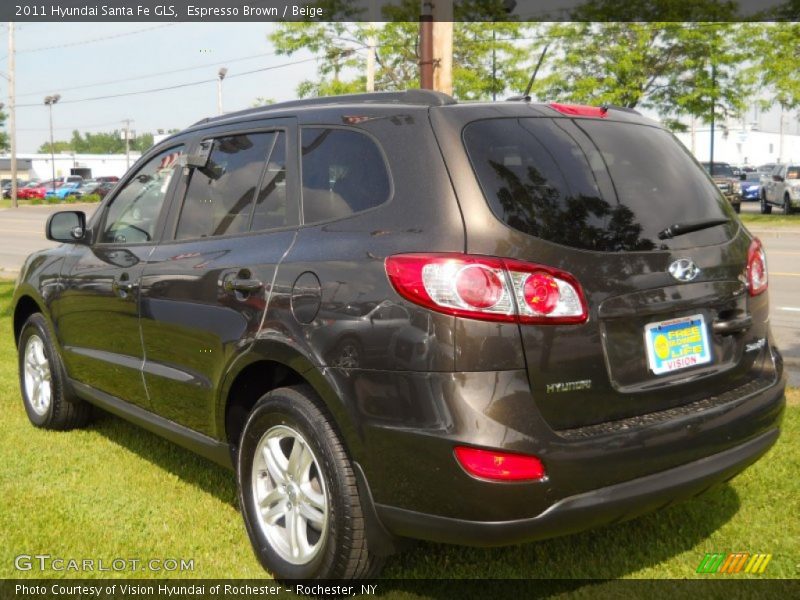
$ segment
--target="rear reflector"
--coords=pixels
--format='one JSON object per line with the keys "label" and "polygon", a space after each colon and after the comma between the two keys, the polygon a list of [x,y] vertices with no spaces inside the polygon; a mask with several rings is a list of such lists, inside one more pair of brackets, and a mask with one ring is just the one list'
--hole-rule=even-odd
{"label": "rear reflector", "polygon": [[512,260],[463,254],[443,254],[409,254],[390,256],[385,261],[387,276],[399,294],[412,302],[442,313],[481,320],[526,323],[560,324],[565,323],[584,323],[589,316],[581,287],[575,278],[568,273],[541,265]]}
{"label": "rear reflector", "polygon": [[555,103],[550,103],[549,106],[555,110],[563,114],[577,116],[581,116],[599,118],[605,118],[608,111],[606,107],[596,107],[584,105],[563,104]]}
{"label": "rear reflector", "polygon": [[764,249],[759,239],[755,238],[751,243],[748,250],[747,267],[747,279],[749,292],[751,296],[756,296],[764,292],[768,287],[768,274],[766,256]]}
{"label": "rear reflector", "polygon": [[541,480],[545,478],[545,470],[543,465],[537,457],[528,455],[516,454],[461,446],[455,448],[455,455],[458,462],[467,473],[480,478],[497,481],[530,481]]}

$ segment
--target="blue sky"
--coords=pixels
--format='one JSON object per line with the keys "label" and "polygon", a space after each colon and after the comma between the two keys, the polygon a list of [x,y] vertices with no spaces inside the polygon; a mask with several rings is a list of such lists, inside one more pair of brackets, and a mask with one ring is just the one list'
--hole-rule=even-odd
{"label": "blue sky", "polygon": [[[168,91],[86,102],[67,102],[74,100],[163,87],[217,78],[218,67],[227,66],[228,75],[223,84],[223,105],[226,112],[250,107],[258,96],[278,101],[292,99],[299,81],[315,76],[315,61],[239,77],[231,77],[245,71],[307,59],[312,55],[304,51],[289,57],[271,55],[232,62],[239,58],[275,52],[266,36],[275,26],[270,23],[17,23],[16,28],[17,114],[18,152],[35,152],[49,137],[47,110],[42,101],[46,95],[59,93],[62,98],[53,108],[55,139],[68,139],[73,129],[96,132],[122,129],[122,119],[133,118],[132,128],[141,132],[183,127],[217,112],[217,81]],[[7,74],[7,25],[3,24],[0,36],[0,73]],[[0,78],[0,101],[8,103],[7,79]],[[207,64],[198,69],[144,78],[138,77]],[[117,80],[105,86],[93,84]],[[59,45],[54,49],[32,50]],[[101,41],[79,43],[108,37]]]}

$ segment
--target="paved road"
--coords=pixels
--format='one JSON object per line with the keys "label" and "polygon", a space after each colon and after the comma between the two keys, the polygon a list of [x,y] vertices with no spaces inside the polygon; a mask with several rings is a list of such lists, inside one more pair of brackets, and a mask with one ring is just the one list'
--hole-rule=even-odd
{"label": "paved road", "polygon": [[[793,385],[800,386],[800,215],[797,215],[798,227],[787,228],[749,227],[753,232],[761,238],[767,250],[769,263],[772,329],[783,352],[790,370],[790,379]],[[26,256],[33,251],[52,244],[44,239],[44,224],[49,214],[57,210],[66,209],[65,205],[43,205],[12,209],[0,210],[0,276],[14,277]],[[87,204],[68,207],[91,213],[97,205]],[[747,203],[743,205],[743,212],[758,212],[758,203]]]}

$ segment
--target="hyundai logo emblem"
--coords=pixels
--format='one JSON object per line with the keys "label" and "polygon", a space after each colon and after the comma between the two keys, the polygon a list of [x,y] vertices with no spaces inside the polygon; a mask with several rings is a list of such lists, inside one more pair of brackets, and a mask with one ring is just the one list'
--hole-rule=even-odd
{"label": "hyundai logo emblem", "polygon": [[700,268],[690,259],[684,258],[675,261],[670,265],[668,271],[673,277],[675,279],[681,282],[689,282],[696,278],[700,272]]}

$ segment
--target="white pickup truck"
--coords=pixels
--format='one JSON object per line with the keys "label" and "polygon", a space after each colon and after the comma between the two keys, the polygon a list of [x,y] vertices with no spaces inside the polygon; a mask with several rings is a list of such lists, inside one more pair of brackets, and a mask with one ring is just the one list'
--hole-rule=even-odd
{"label": "white pickup truck", "polygon": [[781,207],[786,215],[790,214],[800,207],[800,164],[778,164],[773,169],[771,173],[762,179],[761,200],[761,214],[770,214],[773,206]]}

